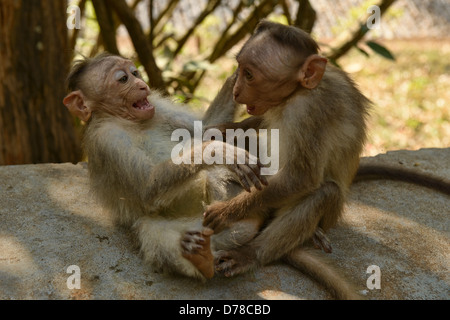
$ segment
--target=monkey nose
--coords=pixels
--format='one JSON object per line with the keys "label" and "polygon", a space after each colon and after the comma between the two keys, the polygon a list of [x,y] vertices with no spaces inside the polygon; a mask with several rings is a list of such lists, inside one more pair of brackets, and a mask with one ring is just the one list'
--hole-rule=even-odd
{"label": "monkey nose", "polygon": [[139,89],[141,90],[145,90],[148,96],[150,94],[150,90],[148,86],[146,85],[147,86],[143,86]]}

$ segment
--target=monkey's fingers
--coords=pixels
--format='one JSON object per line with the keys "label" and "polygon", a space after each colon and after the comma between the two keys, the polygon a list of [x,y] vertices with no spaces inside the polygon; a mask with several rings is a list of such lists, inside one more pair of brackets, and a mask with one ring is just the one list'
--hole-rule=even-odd
{"label": "monkey's fingers", "polygon": [[184,236],[182,240],[184,241],[198,243],[205,243],[205,240],[203,236],[203,233],[199,231],[187,231]]}
{"label": "monkey's fingers", "polygon": [[[258,180],[258,185],[268,185],[268,183],[265,177],[261,175],[261,170],[264,166],[256,156],[254,156],[247,152],[247,156],[246,163],[248,163],[248,167],[251,169]],[[262,186],[261,188],[257,187],[258,190],[261,190]]]}
{"label": "monkey's fingers", "polygon": [[217,256],[215,259],[215,268],[217,272],[219,272],[227,270],[231,268],[236,265],[236,262],[227,251],[219,251],[218,253],[217,251]]}
{"label": "monkey's fingers", "polygon": [[[249,179],[255,187],[256,189],[261,190],[262,190],[262,185],[259,176],[259,169],[254,169],[258,166],[254,165],[249,165],[239,165],[244,173],[245,177]],[[250,192],[250,188],[246,191]]]}
{"label": "monkey's fingers", "polygon": [[212,217],[209,219],[204,221],[203,225],[213,230],[214,230],[215,233],[219,233],[221,231],[225,228],[221,220],[214,217]]}
{"label": "monkey's fingers", "polygon": [[216,220],[216,216],[207,210],[207,211],[204,212],[203,226],[213,230],[217,233],[218,231],[218,227],[219,223]]}
{"label": "monkey's fingers", "polygon": [[258,158],[258,163],[255,165],[251,167],[253,171],[257,177],[258,179],[262,184],[262,185],[267,186],[268,184],[268,182],[265,176],[261,175],[261,168],[264,167],[260,162]]}
{"label": "monkey's fingers", "polygon": [[195,244],[191,242],[187,241],[181,241],[182,253],[184,257],[185,255],[189,256],[193,254],[196,254],[201,250],[203,249],[203,246],[198,244]]}
{"label": "monkey's fingers", "polygon": [[231,165],[231,166],[238,177],[239,180],[243,188],[248,192],[250,192],[250,186],[247,180],[246,176],[242,171],[240,165],[235,164]]}
{"label": "monkey's fingers", "polygon": [[258,178],[259,178],[263,185],[267,186],[268,184],[268,182],[265,176],[262,176],[260,172],[261,168],[265,167],[260,161],[258,157],[257,164],[259,168],[258,174]]}
{"label": "monkey's fingers", "polygon": [[210,247],[210,237],[214,234],[214,230],[209,228],[205,228],[202,230],[202,234],[203,246],[206,247]]}
{"label": "monkey's fingers", "polygon": [[204,228],[202,231],[202,235],[208,237],[208,238],[212,235],[214,234],[214,230],[213,230],[209,228]]}
{"label": "monkey's fingers", "polygon": [[206,247],[210,247],[210,236],[215,232],[209,228],[205,228],[202,232],[198,231],[187,231],[181,241],[182,250],[184,254],[197,254]]}

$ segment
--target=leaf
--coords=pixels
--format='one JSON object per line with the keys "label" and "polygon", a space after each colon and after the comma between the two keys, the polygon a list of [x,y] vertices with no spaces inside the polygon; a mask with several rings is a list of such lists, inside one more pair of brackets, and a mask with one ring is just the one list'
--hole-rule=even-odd
{"label": "leaf", "polygon": [[387,59],[395,61],[395,58],[389,50],[385,47],[373,41],[367,41],[366,44],[376,53],[382,56]]}
{"label": "leaf", "polygon": [[367,57],[368,57],[370,56],[368,52],[358,46],[355,46],[358,51],[359,51]]}

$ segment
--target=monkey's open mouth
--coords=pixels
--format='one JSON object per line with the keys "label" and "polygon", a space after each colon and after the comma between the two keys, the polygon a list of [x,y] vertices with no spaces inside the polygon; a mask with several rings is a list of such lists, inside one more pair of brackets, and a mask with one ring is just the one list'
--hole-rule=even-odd
{"label": "monkey's open mouth", "polygon": [[247,105],[247,112],[251,114],[251,111],[252,113],[255,109],[255,106],[253,106]]}
{"label": "monkey's open mouth", "polygon": [[139,110],[146,110],[153,109],[153,105],[152,105],[148,102],[147,98],[145,98],[143,99],[138,101],[133,104],[133,107]]}

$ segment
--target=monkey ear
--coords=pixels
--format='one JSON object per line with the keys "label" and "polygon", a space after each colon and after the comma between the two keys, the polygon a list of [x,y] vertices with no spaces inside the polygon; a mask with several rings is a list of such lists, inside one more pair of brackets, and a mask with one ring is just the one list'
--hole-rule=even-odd
{"label": "monkey ear", "polygon": [[78,117],[82,120],[86,122],[88,121],[91,115],[91,110],[87,105],[84,96],[80,90],[77,90],[72,92],[66,96],[63,100],[64,105],[67,107],[72,114]]}
{"label": "monkey ear", "polygon": [[300,72],[298,81],[300,82],[302,86],[306,88],[311,89],[315,88],[320,82],[326,69],[327,59],[321,56],[315,54],[308,57],[302,66]]}

